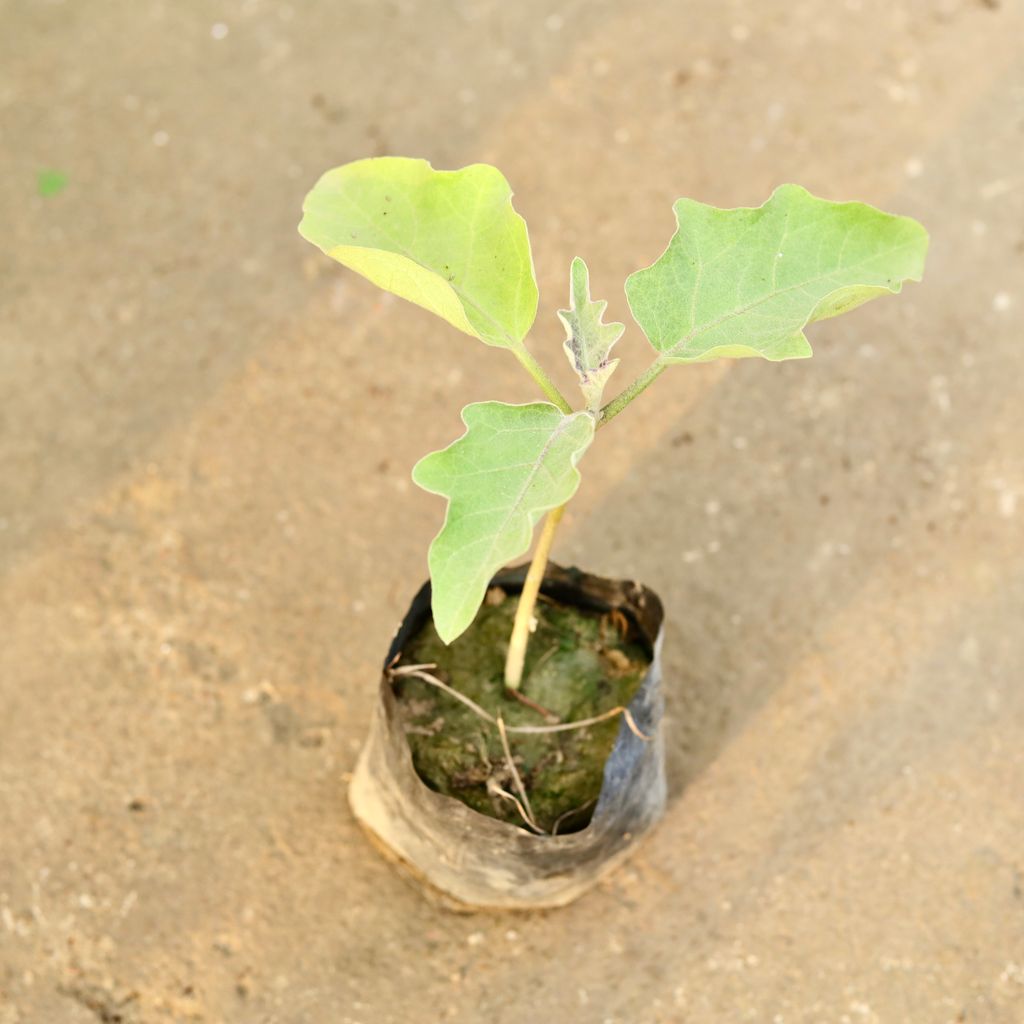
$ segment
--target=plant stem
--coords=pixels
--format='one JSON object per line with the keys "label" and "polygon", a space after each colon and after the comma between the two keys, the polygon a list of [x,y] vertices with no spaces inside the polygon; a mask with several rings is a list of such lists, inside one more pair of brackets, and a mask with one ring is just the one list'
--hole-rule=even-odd
{"label": "plant stem", "polygon": [[538,384],[550,401],[554,404],[566,415],[572,413],[572,408],[541,366],[523,345],[512,350],[520,362]]}
{"label": "plant stem", "polygon": [[601,409],[597,425],[601,427],[620,412],[635,398],[651,384],[665,369],[667,365],[659,359],[654,361],[648,369]]}
{"label": "plant stem", "polygon": [[565,510],[565,505],[561,505],[547,514],[519,599],[508,649],[505,670],[505,686],[511,690],[517,690],[521,683],[534,609],[544,575],[555,532]]}
{"label": "plant stem", "polygon": [[[515,692],[521,684],[533,615],[556,529],[565,511],[565,505],[561,505],[547,514],[519,599],[508,649],[505,668],[505,686]],[[597,427],[601,426],[620,412],[664,371],[666,364],[657,359],[647,370],[597,414]],[[534,378],[551,401],[566,415],[572,413],[571,407],[545,372],[523,345],[513,350],[522,365]]]}

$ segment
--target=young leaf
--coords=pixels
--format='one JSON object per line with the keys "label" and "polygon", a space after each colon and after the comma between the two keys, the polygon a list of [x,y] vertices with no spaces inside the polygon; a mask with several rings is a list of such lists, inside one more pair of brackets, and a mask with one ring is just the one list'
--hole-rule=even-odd
{"label": "young leaf", "polygon": [[588,267],[581,258],[577,257],[572,260],[570,275],[570,309],[557,311],[567,331],[564,348],[570,362],[580,377],[580,387],[584,394],[588,409],[599,409],[603,389],[619,361],[609,359],[610,350],[625,331],[622,323],[602,324],[601,318],[607,305],[607,301],[592,301],[590,295]]}
{"label": "young leaf", "polygon": [[678,228],[664,254],[652,265],[629,276],[625,288],[632,313],[664,363],[705,361],[721,357],[761,356],[774,361],[812,355],[803,329],[807,324],[839,314],[882,294],[899,292],[904,280],[920,280],[928,244],[927,232],[913,219],[889,215],[861,203],[836,203],[818,199],[797,185],[783,185],[759,208],[720,209],[683,198],[674,205]]}
{"label": "young leaf", "polygon": [[449,498],[445,523],[431,545],[429,555],[434,625],[445,644],[457,638],[473,622],[492,576],[499,568],[528,550],[534,527],[542,514],[566,502],[576,491],[580,478],[576,465],[594,436],[595,418],[584,412],[566,415],[549,403],[510,405],[495,401],[470,404],[461,411],[466,433],[448,447],[425,456],[414,466],[413,480],[425,490]]}
{"label": "young leaf", "polygon": [[391,157],[358,160],[326,172],[305,199],[299,233],[331,257],[380,286],[439,315],[459,329],[495,347],[519,348],[536,316],[538,297],[525,221],[512,209],[510,185],[496,168],[478,163],[456,171],[437,171],[425,160]]}

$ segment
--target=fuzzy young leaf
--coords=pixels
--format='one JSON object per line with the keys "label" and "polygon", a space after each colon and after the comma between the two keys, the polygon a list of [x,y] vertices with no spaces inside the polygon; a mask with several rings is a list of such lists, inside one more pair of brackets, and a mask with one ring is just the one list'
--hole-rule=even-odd
{"label": "fuzzy young leaf", "polygon": [[720,209],[683,198],[674,204],[678,229],[665,252],[654,264],[629,276],[625,288],[632,313],[664,363],[708,361],[714,358],[760,356],[773,361],[812,355],[803,328],[808,324],[846,311],[882,294],[899,292],[904,280],[920,280],[928,244],[927,232],[913,219],[889,215],[861,203],[836,203],[818,199],[797,185],[783,185],[759,208]]}
{"label": "fuzzy young leaf", "polygon": [[441,639],[449,644],[472,623],[485,594],[488,583],[498,569],[529,549],[534,526],[544,513],[566,502],[576,491],[580,478],[576,465],[594,436],[594,417],[584,412],[566,415],[549,403],[512,405],[496,402],[468,404],[461,413],[467,432],[446,448],[423,457],[413,469],[413,479],[421,488],[449,499],[444,526],[431,544],[429,556],[434,624]]}
{"label": "fuzzy young leaf", "polygon": [[601,319],[607,305],[607,301],[591,301],[588,266],[577,256],[572,262],[570,272],[570,309],[557,311],[568,333],[563,345],[568,359],[580,378],[580,385],[589,409],[598,409],[604,386],[620,360],[609,358],[611,349],[624,332],[624,325],[620,323],[602,324]]}
{"label": "fuzzy young leaf", "polygon": [[437,171],[425,160],[391,157],[358,160],[326,172],[305,199],[299,233],[331,257],[380,286],[439,315],[459,329],[493,346],[518,349],[535,319],[538,297],[525,221],[512,209],[510,185],[498,170],[480,163],[455,171]]}

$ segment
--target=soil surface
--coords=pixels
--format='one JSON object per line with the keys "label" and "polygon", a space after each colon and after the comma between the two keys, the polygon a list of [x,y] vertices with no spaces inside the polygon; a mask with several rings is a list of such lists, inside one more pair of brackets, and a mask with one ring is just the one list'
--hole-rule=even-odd
{"label": "soil surface", "polygon": [[[520,693],[531,706],[508,694],[504,684],[505,657],[519,598],[493,586],[471,627],[446,648],[430,621],[411,641],[398,666],[433,665],[424,675],[397,677],[396,690],[416,771],[433,789],[456,798],[480,812],[534,831],[563,834],[586,827],[600,794],[604,767],[623,722],[621,715],[604,716],[630,704],[651,661],[650,654],[631,639],[627,618],[574,608],[542,598],[535,607],[536,628],[530,639]],[[467,697],[494,720],[500,717],[507,730],[507,755],[497,728],[473,709],[439,688],[431,677]],[[516,733],[518,727],[547,727],[604,718],[580,729],[528,734]],[[527,797],[526,806],[516,800],[520,784]]]}
{"label": "soil surface", "polygon": [[[1018,1024],[1024,1017],[1024,343],[1024,6],[1014,0],[724,0],[367,2],[7,0],[0,35],[0,224],[0,1023],[524,1024],[547,1018],[589,1024]],[[565,305],[569,259],[583,255],[610,318],[630,322],[621,282],[665,248],[680,194],[723,205],[756,205],[784,180],[921,218],[934,239],[925,283],[810,329],[815,359],[778,365],[749,360],[673,369],[601,435],[580,466],[585,481],[554,545],[557,561],[649,584],[666,602],[665,672],[670,799],[666,818],[627,866],[569,909],[539,914],[457,916],[434,907],[366,843],[346,804],[346,781],[365,735],[389,635],[421,582],[443,504],[408,481],[414,461],[458,436],[461,404],[537,397],[516,361],[344,272],[297,237],[301,197],[327,166],[383,152],[424,156],[446,169],[485,160],[504,170],[530,228],[542,302],[531,346],[567,391],[572,385],[555,310]],[[648,363],[641,335],[628,327],[617,377],[623,384]]]}

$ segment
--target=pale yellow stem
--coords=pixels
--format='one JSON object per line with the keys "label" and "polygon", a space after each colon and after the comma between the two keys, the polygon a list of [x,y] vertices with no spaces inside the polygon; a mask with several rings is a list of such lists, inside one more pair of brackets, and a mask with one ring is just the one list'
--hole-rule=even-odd
{"label": "pale yellow stem", "polygon": [[505,685],[510,689],[517,690],[521,683],[527,649],[536,602],[544,575],[555,532],[565,510],[564,505],[554,509],[547,514],[520,596],[509,644],[505,669]]}

